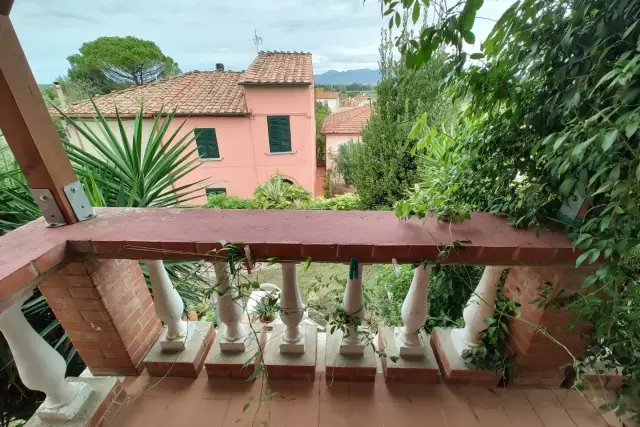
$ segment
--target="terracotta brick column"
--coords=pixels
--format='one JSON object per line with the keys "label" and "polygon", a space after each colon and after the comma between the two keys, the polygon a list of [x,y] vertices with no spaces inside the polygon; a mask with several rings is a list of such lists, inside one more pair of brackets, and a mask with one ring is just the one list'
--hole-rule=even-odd
{"label": "terracotta brick column", "polygon": [[93,374],[103,374],[138,375],[144,367],[141,361],[160,333],[162,326],[155,313],[152,299],[137,261],[125,260],[92,260],[84,262],[71,262],[39,285],[40,289],[80,355]]}
{"label": "terracotta brick column", "polygon": [[508,319],[509,335],[508,348],[515,361],[513,384],[523,386],[559,387],[566,377],[565,367],[573,361],[567,351],[543,334],[537,333],[532,324],[541,326],[550,335],[566,346],[575,357],[580,358],[588,343],[578,335],[580,331],[584,332],[590,329],[590,325],[582,325],[568,333],[565,328],[572,317],[568,310],[549,307],[545,308],[531,302],[541,294],[539,288],[550,282],[553,289],[549,298],[553,297],[560,289],[564,289],[562,299],[574,293],[581,287],[583,280],[592,272],[587,269],[579,269],[564,267],[512,267],[505,283],[505,295],[512,300],[518,300],[522,305],[520,309],[520,319]]}

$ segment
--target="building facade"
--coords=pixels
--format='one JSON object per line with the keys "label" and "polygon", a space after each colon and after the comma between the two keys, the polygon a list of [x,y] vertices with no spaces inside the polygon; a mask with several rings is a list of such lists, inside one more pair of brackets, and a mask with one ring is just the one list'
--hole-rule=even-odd
{"label": "building facade", "polygon": [[[143,104],[143,141],[147,141],[157,115],[163,107],[165,112],[175,110],[175,116],[166,134],[171,135],[180,127],[178,138],[187,134],[193,137],[194,158],[201,165],[178,182],[177,186],[203,181],[206,188],[190,203],[201,204],[205,202],[207,193],[223,193],[245,197],[250,197],[257,186],[262,184],[277,173],[310,191],[314,191],[316,175],[314,98],[312,60],[309,53],[261,52],[245,72],[220,71],[192,72],[164,79],[158,82],[110,93],[93,100],[116,131],[115,106],[124,122],[128,136],[132,134],[135,114]],[[89,100],[67,105],[67,114],[71,117],[81,117],[88,126],[98,133],[100,125],[93,119],[95,112]],[[71,142],[88,151],[96,151],[75,131],[69,126]]]}
{"label": "building facade", "polygon": [[321,103],[327,107],[331,113],[335,113],[339,111],[340,107],[340,92],[328,92],[323,89],[325,88],[316,88],[315,93],[316,101]]}
{"label": "building facade", "polygon": [[341,145],[349,141],[361,142],[361,130],[368,121],[371,115],[371,106],[364,106],[362,107],[355,107],[336,113],[326,116],[321,127],[321,134],[325,136],[326,152],[326,169],[334,169],[335,158]]}

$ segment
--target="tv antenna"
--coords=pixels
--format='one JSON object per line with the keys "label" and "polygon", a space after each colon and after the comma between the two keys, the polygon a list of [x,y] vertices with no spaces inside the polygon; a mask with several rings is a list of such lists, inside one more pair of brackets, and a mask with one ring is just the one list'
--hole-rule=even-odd
{"label": "tv antenna", "polygon": [[259,36],[258,37],[257,30],[254,30],[254,44],[256,45],[256,49],[259,54],[260,49],[259,45],[263,44],[263,38]]}

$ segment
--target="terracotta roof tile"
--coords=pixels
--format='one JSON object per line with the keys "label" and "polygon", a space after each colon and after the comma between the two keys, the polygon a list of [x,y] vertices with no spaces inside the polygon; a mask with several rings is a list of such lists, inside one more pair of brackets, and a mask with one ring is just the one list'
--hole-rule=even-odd
{"label": "terracotta roof tile", "polygon": [[328,115],[324,119],[321,129],[321,134],[360,134],[362,129],[372,115],[371,106],[363,106]]}
{"label": "terracotta roof tile", "polygon": [[313,84],[313,78],[312,57],[310,53],[285,52],[260,52],[258,56],[243,74],[240,84]]}
{"label": "terracotta roof tile", "polygon": [[339,97],[340,94],[341,93],[337,91],[333,92],[328,92],[326,91],[322,88],[316,88],[315,91],[315,98],[318,99],[335,99]]}
{"label": "terracotta roof tile", "polygon": [[340,102],[340,107],[358,107],[358,103],[355,99],[351,98],[346,98],[348,99],[342,99]]}
{"label": "terracotta roof tile", "polygon": [[[144,102],[144,115],[150,115],[157,114],[163,105],[165,111],[170,111],[176,108],[176,115],[230,115],[247,114],[243,89],[238,83],[243,73],[235,72],[208,71],[204,72],[194,71],[141,86],[137,86],[95,97],[94,101],[104,116],[109,117],[115,116],[116,106],[120,115],[125,117],[135,115],[140,107],[140,103]],[[92,117],[96,114],[90,100],[84,100],[75,103],[71,103],[65,112],[73,117]],[[58,112],[53,109],[52,114],[59,116]]]}

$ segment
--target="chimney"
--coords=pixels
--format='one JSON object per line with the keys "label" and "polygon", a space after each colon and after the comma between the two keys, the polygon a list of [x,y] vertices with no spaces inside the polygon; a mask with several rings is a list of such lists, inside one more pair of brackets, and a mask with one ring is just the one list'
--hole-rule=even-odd
{"label": "chimney", "polygon": [[216,63],[216,71],[223,71],[225,70],[224,65],[223,63]]}
{"label": "chimney", "polygon": [[54,87],[56,91],[56,93],[60,102],[60,106],[62,109],[66,109],[68,105],[64,94],[58,81],[54,81]]}

